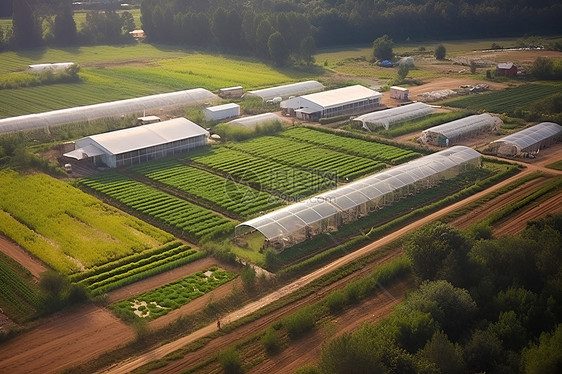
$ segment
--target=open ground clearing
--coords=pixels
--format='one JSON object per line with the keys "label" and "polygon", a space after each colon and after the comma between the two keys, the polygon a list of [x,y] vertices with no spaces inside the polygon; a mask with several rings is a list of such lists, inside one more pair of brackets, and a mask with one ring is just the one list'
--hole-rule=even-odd
{"label": "open ground clearing", "polygon": [[39,278],[40,274],[47,270],[47,267],[39,260],[33,257],[27,252],[19,246],[8,239],[0,235],[0,251],[7,255],[19,263],[28,270],[34,277]]}

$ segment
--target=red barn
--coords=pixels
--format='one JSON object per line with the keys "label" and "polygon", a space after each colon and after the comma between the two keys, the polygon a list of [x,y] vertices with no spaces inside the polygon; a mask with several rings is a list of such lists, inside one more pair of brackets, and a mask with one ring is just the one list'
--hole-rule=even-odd
{"label": "red barn", "polygon": [[497,65],[496,72],[496,76],[516,76],[518,68],[512,63],[510,62],[506,63],[500,63]]}

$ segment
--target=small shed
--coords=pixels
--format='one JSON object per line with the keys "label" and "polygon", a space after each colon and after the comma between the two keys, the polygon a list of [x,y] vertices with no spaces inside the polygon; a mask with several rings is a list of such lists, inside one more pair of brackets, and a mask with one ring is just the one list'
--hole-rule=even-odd
{"label": "small shed", "polygon": [[242,97],[244,93],[243,88],[242,86],[233,86],[235,87],[231,87],[219,89],[218,96],[222,98],[240,98]]}
{"label": "small shed", "polygon": [[140,29],[138,29],[136,30],[130,31],[129,34],[134,38],[138,40],[143,38],[146,36],[144,30]]}
{"label": "small shed", "polygon": [[160,117],[152,115],[148,116],[138,117],[136,123],[138,125],[144,125],[159,122],[161,121]]}
{"label": "small shed", "polygon": [[518,69],[517,68],[512,62],[507,62],[509,63],[499,63],[496,68],[496,76],[516,76],[517,74]]}
{"label": "small shed", "polygon": [[409,92],[409,90],[405,88],[396,86],[392,86],[391,88],[390,86],[390,98],[400,100],[409,100],[408,96]]}
{"label": "small shed", "polygon": [[240,105],[233,103],[226,104],[210,107],[203,109],[203,112],[207,121],[219,121],[221,120],[239,116],[240,114]]}

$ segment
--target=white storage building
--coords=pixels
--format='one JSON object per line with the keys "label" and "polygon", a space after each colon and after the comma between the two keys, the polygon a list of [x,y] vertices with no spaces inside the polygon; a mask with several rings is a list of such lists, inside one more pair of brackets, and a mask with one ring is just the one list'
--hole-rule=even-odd
{"label": "white storage building", "polygon": [[239,118],[228,122],[228,124],[233,125],[238,125],[250,128],[260,124],[276,122],[277,121],[283,123],[284,119],[281,117],[274,113],[263,113],[261,114]]}
{"label": "white storage building", "polygon": [[543,148],[562,140],[562,126],[552,122],[543,122],[515,133],[494,141],[488,147],[486,153],[502,156],[512,157],[523,156],[538,153]]}
{"label": "white storage building", "polygon": [[104,118],[118,118],[124,115],[135,114],[142,114],[146,112],[193,106],[211,102],[218,99],[218,97],[206,89],[197,88],[188,90],[174,92],[116,101],[52,111],[15,117],[0,119],[0,133],[30,130],[71,123],[89,121]]}
{"label": "white storage building", "polygon": [[297,97],[282,102],[281,107],[284,114],[295,116],[300,119],[311,121],[316,121],[322,118],[326,118],[356,113],[361,113],[381,107],[380,100],[382,96],[380,93],[360,85],[356,85]]}
{"label": "white storage building", "polygon": [[64,156],[80,160],[91,157],[95,166],[107,166],[112,168],[135,165],[144,162],[185,152],[206,145],[209,134],[206,130],[185,118],[177,118],[169,120],[85,137],[75,142],[76,150],[64,154]]}
{"label": "white storage building", "polygon": [[402,123],[406,121],[424,117],[433,113],[433,108],[426,104],[419,102],[388,109],[387,109],[365,114],[354,119],[354,121],[358,121],[362,123],[362,127],[368,131],[378,127],[384,127],[387,131],[391,125]]}
{"label": "white storage building", "polygon": [[347,184],[337,189],[288,206],[240,224],[236,228],[235,236],[260,235],[264,238],[266,245],[271,245],[280,250],[288,247],[323,233],[337,230],[341,225],[352,222],[377,210],[425,189],[432,188],[444,180],[452,178],[467,169],[481,167],[481,155],[469,147],[457,146],[409,162]]}
{"label": "white storage building", "polygon": [[424,130],[419,140],[424,143],[439,146],[450,146],[458,143],[465,139],[482,133],[496,131],[503,125],[503,121],[498,117],[486,114],[474,115],[470,116],[453,121]]}
{"label": "white storage building", "polygon": [[279,97],[283,98],[287,98],[291,96],[295,96],[302,95],[323,90],[325,87],[320,83],[316,81],[304,81],[306,82],[301,82],[274,87],[257,90],[248,91],[247,95],[260,97],[264,101],[272,99]]}
{"label": "white storage building", "polygon": [[219,89],[218,96],[222,98],[238,98],[242,97],[244,93],[243,88],[242,86],[233,86],[235,87],[230,87]]}
{"label": "white storage building", "polygon": [[409,90],[406,88],[401,87],[397,86],[393,86],[391,87],[390,88],[390,98],[400,100],[408,100]]}
{"label": "white storage building", "polygon": [[233,103],[229,103],[221,105],[205,108],[203,112],[207,121],[219,121],[225,119],[236,117],[240,115],[240,105]]}

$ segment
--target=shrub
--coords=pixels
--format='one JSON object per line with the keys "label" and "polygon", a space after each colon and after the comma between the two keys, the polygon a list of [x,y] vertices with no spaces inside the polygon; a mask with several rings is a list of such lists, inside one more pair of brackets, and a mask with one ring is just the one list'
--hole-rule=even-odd
{"label": "shrub", "polygon": [[292,339],[296,339],[300,337],[312,329],[315,325],[316,314],[315,310],[311,307],[306,307],[288,316],[283,319],[283,324],[287,330],[290,338]]}
{"label": "shrub", "polygon": [[441,44],[437,46],[434,52],[435,58],[439,60],[441,60],[445,59],[446,53],[446,48]]}
{"label": "shrub", "polygon": [[276,353],[280,350],[281,346],[280,340],[277,331],[273,328],[269,327],[261,338],[261,342],[269,355],[272,355]]}
{"label": "shrub", "polygon": [[342,310],[346,306],[347,302],[347,298],[344,292],[340,290],[336,290],[328,295],[324,300],[325,300],[326,305],[331,313],[334,314]]}
{"label": "shrub", "polygon": [[254,268],[250,265],[245,265],[247,266],[244,266],[240,273],[240,276],[242,280],[244,288],[248,290],[253,290],[255,286],[256,274],[256,272]]}
{"label": "shrub", "polygon": [[234,348],[229,348],[219,354],[219,361],[223,369],[226,374],[234,374],[243,373],[242,364],[237,352],[236,352]]}

